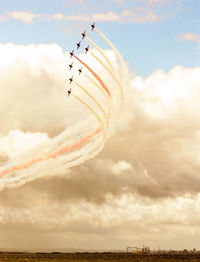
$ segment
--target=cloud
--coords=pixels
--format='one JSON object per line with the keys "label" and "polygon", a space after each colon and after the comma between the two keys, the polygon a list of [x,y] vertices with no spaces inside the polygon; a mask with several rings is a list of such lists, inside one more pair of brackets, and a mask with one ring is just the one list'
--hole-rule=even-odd
{"label": "cloud", "polygon": [[[1,206],[1,234],[0,239],[2,244],[2,248],[8,247],[9,242],[11,247],[20,248],[33,248],[36,250],[44,248],[52,250],[66,248],[66,241],[69,247],[74,247],[90,249],[105,249],[105,245],[108,249],[115,249],[119,248],[123,250],[128,246],[134,243],[137,246],[142,246],[144,239],[146,245],[150,246],[151,249],[156,248],[160,245],[166,249],[178,249],[198,247],[199,235],[199,223],[200,215],[199,208],[200,200],[199,196],[193,198],[187,197],[182,198],[180,197],[174,200],[169,199],[160,203],[146,202],[134,197],[124,196],[119,199],[108,198],[106,205],[99,206],[86,202],[75,203],[62,201],[59,205],[48,201],[45,195],[39,194],[29,204],[29,206],[18,208],[17,207]],[[20,240],[15,238],[16,232],[20,233]],[[35,193],[25,189],[23,195],[29,193]],[[3,196],[8,199],[9,194]]]}
{"label": "cloud", "polygon": [[121,16],[118,14],[112,11],[105,13],[95,13],[92,15],[93,19],[93,20],[98,21],[104,22],[107,21],[115,21],[120,22],[121,20]]}
{"label": "cloud", "polygon": [[[166,4],[172,2],[172,0],[143,0],[142,2],[149,4],[147,5],[151,5]],[[128,0],[130,1],[124,0],[114,0],[117,2],[121,4],[129,3],[132,2],[134,4],[138,2],[141,4],[141,1],[135,0]]]}
{"label": "cloud", "polygon": [[5,17],[4,16],[0,16],[0,22],[5,20]]}
{"label": "cloud", "polygon": [[145,0],[148,4],[152,5],[161,4],[165,4],[173,1],[171,0]]}
{"label": "cloud", "polygon": [[[39,45],[19,46],[11,44],[0,44],[0,53],[2,58],[0,62],[0,74],[2,83],[1,90],[1,106],[2,110],[0,111],[1,127],[1,135],[10,130],[14,130],[18,129],[25,132],[27,131],[34,132],[45,132],[49,129],[49,135],[54,135],[65,126],[68,121],[66,117],[66,109],[71,103],[71,99],[66,105],[66,97],[62,95],[65,94],[66,83],[65,74],[66,62],[69,57],[63,54],[63,50],[55,44],[47,45]],[[60,121],[56,121],[56,117],[60,118]],[[56,122],[52,126],[52,121]],[[9,78],[11,74],[13,78]],[[19,92],[22,95],[18,96]],[[37,103],[32,102],[37,100]],[[62,113],[57,115],[57,112]]]}
{"label": "cloud", "polygon": [[[198,229],[200,218],[199,210],[200,198],[199,194],[200,152],[200,125],[199,121],[200,101],[200,68],[187,68],[177,65],[168,72],[158,70],[145,78],[138,76],[128,79],[125,92],[126,97],[123,113],[117,124],[117,130],[108,141],[103,151],[96,157],[79,166],[69,169],[63,175],[58,171],[49,177],[44,177],[28,183],[17,188],[6,188],[0,192],[0,225],[1,229],[0,240],[3,247],[32,247],[36,248],[43,247],[66,247],[66,241],[72,246],[88,248],[102,248],[109,244],[111,248],[123,248],[130,244],[142,245],[145,238],[147,245],[155,247],[160,246],[170,248],[196,247],[200,240]],[[9,159],[25,151],[36,144],[50,139],[71,124],[84,118],[88,113],[83,112],[83,107],[71,99],[66,99],[66,67],[69,61],[69,56],[64,54],[62,49],[57,44],[20,46],[12,44],[0,44],[0,76],[1,80],[0,93],[0,121],[1,125],[0,136],[0,165],[4,165]],[[113,91],[116,87],[113,81],[101,67],[88,54],[87,61],[103,79]],[[83,85],[89,83],[83,76],[81,80]],[[106,52],[109,57],[113,57],[113,52]],[[21,239],[16,238],[16,232],[20,233]],[[112,58],[112,64],[116,66],[116,60]],[[82,54],[83,59],[87,58]]]}
{"label": "cloud", "polygon": [[21,21],[25,23],[33,23],[34,20],[38,18],[42,18],[51,20],[76,21],[82,21],[87,22],[91,21],[102,22],[114,22],[135,23],[156,22],[160,20],[160,18],[158,14],[150,10],[145,9],[147,8],[139,7],[141,8],[136,8],[132,10],[124,10],[120,13],[117,13],[113,11],[109,11],[104,13],[94,13],[90,15],[65,15],[62,13],[57,13],[50,15],[35,14],[31,12],[25,11],[12,11],[8,12],[1,16],[0,17],[0,21],[8,20],[13,19]]}
{"label": "cloud", "polygon": [[132,10],[125,10],[120,13],[115,13],[117,12],[110,11],[106,13],[94,13],[90,16],[86,15],[74,15],[66,16],[61,13],[54,14],[50,16],[49,17],[50,20],[65,20],[80,21],[84,21],[109,22],[122,22],[126,23],[128,22],[139,23],[152,22],[156,22],[160,19],[158,15],[154,12],[146,10],[142,8],[138,8],[131,11]]}
{"label": "cloud", "polygon": [[199,44],[200,44],[200,35],[196,34],[193,32],[187,32],[183,34],[178,37],[178,39],[182,40],[195,42]]}
{"label": "cloud", "polygon": [[119,174],[123,173],[123,171],[128,170],[132,170],[132,168],[131,164],[126,162],[127,161],[117,161],[119,162],[115,163],[111,166],[111,170],[114,172],[112,173]]}
{"label": "cloud", "polygon": [[23,11],[11,11],[13,12],[8,12],[7,14],[8,18],[10,18],[14,19],[19,20],[25,23],[32,23],[34,19],[41,17],[41,15],[32,13],[33,12]]}
{"label": "cloud", "polygon": [[155,12],[149,11],[145,9],[141,8],[138,8],[132,11],[126,10],[122,12],[122,19],[124,18],[131,22],[143,23],[144,22],[156,22],[160,20],[159,16]]}
{"label": "cloud", "polygon": [[71,21],[84,21],[86,22],[91,21],[91,17],[90,17],[86,15],[72,15],[66,16],[61,13],[58,13],[54,14],[50,16],[49,17],[50,20],[64,20],[68,21],[66,20]]}
{"label": "cloud", "polygon": [[[157,71],[145,79],[137,76],[131,80],[126,92],[127,98],[123,115],[119,122],[118,133],[111,137],[102,153],[97,158],[71,170],[71,174],[64,183],[74,189],[67,192],[65,197],[76,197],[72,191],[77,192],[76,188],[82,186],[82,193],[77,193],[77,198],[82,198],[87,191],[85,198],[98,202],[104,201],[107,194],[120,195],[124,193],[135,193],[152,198],[174,197],[186,193],[198,193],[200,152],[199,150],[200,136],[198,131],[200,126],[197,112],[200,110],[199,104],[200,68],[190,69],[178,66],[166,73],[162,71]],[[1,44],[0,49],[1,59],[0,63],[1,91],[0,103],[2,109],[0,113],[1,128],[0,137],[1,146],[0,153],[2,162],[19,152],[19,147],[22,140],[26,141],[27,148],[30,140],[34,144],[54,136],[69,125],[85,115],[81,106],[77,106],[71,99],[66,102],[65,91],[66,83],[65,74],[66,61],[66,57],[60,47],[54,44],[50,45],[31,45],[24,47],[11,44]],[[101,67],[88,56],[88,61],[101,74]],[[112,89],[112,80],[104,74],[104,79]],[[94,190],[86,190],[87,185],[93,185]],[[83,84],[88,82],[83,77]],[[73,118],[70,111],[73,110]],[[80,172],[82,176],[78,179]]]}
{"label": "cloud", "polygon": [[80,5],[84,5],[86,2],[86,0],[77,0],[77,3]]}
{"label": "cloud", "polygon": [[2,21],[12,19],[18,20],[28,24],[33,23],[34,19],[42,17],[43,16],[39,14],[35,14],[31,12],[25,11],[11,11],[4,14],[5,15],[0,16],[0,21]]}

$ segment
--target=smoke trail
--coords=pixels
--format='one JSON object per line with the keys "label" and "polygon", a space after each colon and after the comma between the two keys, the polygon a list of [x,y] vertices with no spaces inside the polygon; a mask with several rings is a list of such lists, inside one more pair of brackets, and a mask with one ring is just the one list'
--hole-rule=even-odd
{"label": "smoke trail", "polygon": [[99,84],[95,82],[91,77],[86,74],[83,74],[92,84],[98,88],[98,89],[103,95],[106,99],[106,100],[108,107],[108,117],[106,117],[110,120],[111,115],[112,101],[110,95],[109,97],[106,91],[105,93],[105,91],[102,87],[98,85]]}
{"label": "smoke trail", "polygon": [[[74,56],[76,60],[80,62],[92,75],[98,82],[94,81],[91,77],[86,74],[83,75],[102,93],[108,104],[108,114],[102,105],[98,96],[94,96],[85,88],[77,82],[75,80],[75,84],[80,87],[87,96],[93,101],[94,105],[89,105],[85,99],[73,93],[72,96],[89,110],[94,117],[91,116],[84,120],[72,126],[68,127],[55,137],[46,141],[11,159],[11,160],[0,166],[0,190],[7,186],[8,187],[13,187],[21,185],[27,182],[43,176],[59,173],[66,173],[67,168],[78,165],[98,154],[102,149],[111,131],[116,120],[116,116],[111,120],[110,115],[111,111],[114,115],[116,110],[114,106],[114,98],[106,84],[98,74],[88,65],[79,58]],[[107,62],[108,66],[99,58],[94,55],[93,56],[111,76],[117,84],[120,90],[120,99],[123,100],[123,91],[116,72],[108,58],[100,48],[92,40],[88,39],[100,53],[102,57]],[[105,40],[112,47],[120,61],[122,67],[124,67],[122,71],[125,72],[125,65],[120,55],[112,43],[99,32]]]}
{"label": "smoke trail", "polygon": [[98,85],[99,84],[95,82],[91,77],[86,74],[83,73],[84,76],[93,84],[95,85],[93,86],[96,86],[102,94],[103,94],[107,101],[110,107],[110,98],[107,93],[106,91],[105,93],[105,91],[102,87]]}
{"label": "smoke trail", "polygon": [[122,87],[118,79],[117,78],[109,68],[95,55],[92,53],[91,54],[95,59],[97,61],[101,64],[112,77],[117,84],[119,88],[120,92],[120,98],[121,96],[120,102],[120,106],[119,108],[118,115],[120,114],[122,109],[123,93],[121,92],[122,88]]}
{"label": "smoke trail", "polygon": [[104,141],[105,139],[105,129],[104,124],[99,116],[95,111],[96,110],[91,109],[93,108],[91,107],[85,102],[77,96],[75,95],[73,95],[73,96],[88,108],[95,116],[99,122],[104,134]]}
{"label": "smoke trail", "polygon": [[[104,116],[104,120],[106,121],[106,130],[108,127],[108,119],[106,113],[100,104],[95,98],[94,96],[93,96],[84,88],[78,83],[74,81],[75,84],[83,90],[83,92],[84,92],[91,98],[101,111],[102,112]],[[103,128],[105,131],[105,128],[103,124]]]}
{"label": "smoke trail", "polygon": [[101,31],[96,28],[97,29],[95,29],[98,34],[105,40],[114,51],[119,59],[122,66],[126,65],[125,64],[122,57],[120,53],[114,45]]}
{"label": "smoke trail", "polygon": [[[56,174],[57,172],[62,173],[66,173],[66,169],[65,166],[70,167],[82,163],[86,160],[91,158],[100,151],[103,147],[104,143],[102,142],[102,138],[97,135],[100,134],[101,128],[96,127],[89,119],[89,123],[87,120],[84,127],[85,131],[82,135],[82,137],[80,140],[80,135],[74,138],[69,141],[67,146],[63,146],[60,150],[56,150],[56,146],[53,146],[54,143],[48,148],[48,144],[46,145],[50,153],[46,154],[36,149],[39,152],[38,155],[44,155],[40,158],[36,158],[29,161],[22,156],[18,162],[22,161],[16,166],[14,160],[12,163],[8,163],[8,166],[12,165],[12,167],[5,168],[7,167],[0,168],[0,172],[3,168],[3,172],[1,172],[0,189],[1,191],[5,186],[9,187],[13,187],[18,186],[42,176],[47,175]],[[74,126],[74,132],[76,132],[76,126]],[[68,133],[68,137],[73,134]],[[91,132],[92,129],[96,131]],[[89,125],[92,128],[88,128]],[[62,142],[65,144],[65,141]],[[89,133],[89,135],[86,134]]]}
{"label": "smoke trail", "polygon": [[[96,32],[105,40],[115,53],[119,60],[121,64],[122,68],[123,81],[123,85],[125,85],[124,80],[125,79],[127,79],[126,74],[127,73],[125,62],[124,62],[122,57],[120,53],[110,40],[99,30],[96,28],[95,27]],[[124,93],[122,87],[121,89],[122,101],[122,106],[124,102]]]}
{"label": "smoke trail", "polygon": [[114,74],[116,73],[114,68],[108,58],[104,53],[100,47],[89,38],[87,36],[86,38],[96,49],[102,56],[106,61],[110,68]]}
{"label": "smoke trail", "polygon": [[111,98],[110,90],[109,92],[109,90],[105,84],[99,76],[86,64],[80,59],[78,57],[74,56],[77,60],[85,66],[93,75],[99,82],[100,84],[104,89]]}
{"label": "smoke trail", "polygon": [[[83,138],[74,144],[70,146],[66,147],[59,151],[54,153],[49,154],[46,156],[41,157],[39,158],[33,159],[29,162],[25,164],[13,166],[13,167],[7,169],[0,173],[0,178],[7,174],[13,172],[11,171],[16,171],[25,169],[32,166],[34,164],[38,162],[44,161],[52,158],[56,158],[58,156],[66,153],[79,147],[86,142],[92,137],[98,133],[99,133],[101,129],[97,129],[97,130],[86,137]],[[103,124],[99,117],[97,116],[95,112],[94,113],[97,117],[103,127]],[[74,95],[77,99],[82,100],[80,99]],[[86,104],[86,103],[82,101],[82,102]],[[91,110],[92,112],[92,109]]]}

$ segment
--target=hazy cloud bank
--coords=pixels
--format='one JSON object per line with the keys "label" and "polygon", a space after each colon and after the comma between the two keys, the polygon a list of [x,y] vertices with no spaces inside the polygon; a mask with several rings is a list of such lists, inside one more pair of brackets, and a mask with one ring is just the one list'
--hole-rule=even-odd
{"label": "hazy cloud bank", "polygon": [[[14,189],[4,189],[0,194],[1,217],[0,215],[1,245],[17,245],[17,241],[8,240],[5,236],[17,230],[23,232],[23,237],[29,231],[38,229],[38,235],[45,234],[46,246],[52,245],[53,237],[48,241],[48,233],[53,234],[57,246],[65,240],[75,244],[75,239],[80,238],[79,245],[86,247],[105,245],[105,239],[109,241],[113,240],[113,247],[119,247],[133,242],[140,243],[144,238],[158,244],[161,234],[165,236],[164,245],[179,238],[190,239],[194,244],[200,217],[199,211],[200,174],[200,134],[199,130],[200,94],[200,68],[185,68],[177,65],[168,72],[158,71],[144,79],[138,75],[129,80],[129,84],[125,89],[126,96],[124,111],[119,121],[116,133],[110,138],[101,154],[80,166],[70,169],[65,176],[57,173],[52,177],[47,177],[36,180]],[[38,143],[42,140],[48,139],[73,122],[84,116],[81,112],[81,107],[71,99],[65,100],[67,58],[60,47],[54,44],[46,45],[16,46],[11,44],[1,45],[0,50],[1,58],[0,65],[0,120],[1,124],[0,135],[0,158],[1,164],[5,163],[12,155],[28,149],[29,144]],[[94,63],[93,65],[100,75],[102,69]],[[37,234],[32,232],[29,237],[37,240]],[[21,141],[26,141],[25,146],[20,146]],[[113,82],[106,83],[113,89]],[[26,244],[22,236],[21,246]],[[183,246],[186,240],[182,240],[179,244]]]}

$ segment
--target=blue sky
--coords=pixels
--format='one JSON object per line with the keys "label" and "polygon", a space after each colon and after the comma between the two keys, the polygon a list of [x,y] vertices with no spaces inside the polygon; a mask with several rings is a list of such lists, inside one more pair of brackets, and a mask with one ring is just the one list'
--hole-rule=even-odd
{"label": "blue sky", "polygon": [[[199,12],[200,8],[200,0],[194,0],[107,0],[98,1],[90,0],[50,0],[46,1],[34,0],[0,0],[0,43],[11,42],[15,44],[25,45],[33,43],[56,43],[62,47],[64,51],[69,51],[75,48],[75,44],[79,40],[82,30],[88,29],[90,22],[96,21],[97,26],[116,46],[122,54],[124,58],[135,71],[142,76],[146,76],[157,69],[161,69],[167,71],[178,64],[187,67],[195,67],[200,65],[200,16]],[[93,33],[91,38],[99,43],[106,49],[106,45],[99,39],[97,34]]]}

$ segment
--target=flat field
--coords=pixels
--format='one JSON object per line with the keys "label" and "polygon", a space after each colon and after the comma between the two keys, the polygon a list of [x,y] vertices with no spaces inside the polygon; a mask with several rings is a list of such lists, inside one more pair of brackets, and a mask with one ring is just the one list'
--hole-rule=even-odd
{"label": "flat field", "polygon": [[141,254],[127,253],[90,253],[87,252],[83,253],[23,253],[11,252],[13,253],[6,252],[2,252],[0,255],[0,262],[58,262],[92,262],[90,261],[99,262],[105,262],[110,261],[115,262],[113,261],[129,262],[133,261],[134,262],[200,262],[200,254]]}

